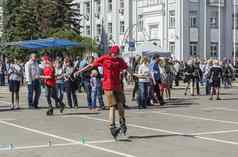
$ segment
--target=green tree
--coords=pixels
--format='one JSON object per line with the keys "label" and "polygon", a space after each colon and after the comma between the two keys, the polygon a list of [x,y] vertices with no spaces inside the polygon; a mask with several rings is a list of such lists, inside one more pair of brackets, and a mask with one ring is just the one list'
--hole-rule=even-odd
{"label": "green tree", "polygon": [[[73,0],[4,0],[3,6],[4,22],[2,41],[5,42],[9,42],[34,39],[43,38],[54,36],[59,36],[59,34],[63,33],[62,38],[68,34],[73,34],[72,39],[78,41],[80,37],[80,17],[79,10]],[[9,54],[23,56],[28,55],[30,51],[17,49],[13,48],[8,48],[4,50]]]}
{"label": "green tree", "polygon": [[65,50],[66,53],[69,54],[76,56],[82,56],[83,53],[97,52],[98,50],[96,41],[91,38],[87,37],[83,37],[81,36],[77,33],[73,31],[68,31],[62,30],[60,31],[59,31],[50,35],[51,37],[56,38],[61,38],[70,40],[80,42],[80,47],[74,48],[70,48]]}

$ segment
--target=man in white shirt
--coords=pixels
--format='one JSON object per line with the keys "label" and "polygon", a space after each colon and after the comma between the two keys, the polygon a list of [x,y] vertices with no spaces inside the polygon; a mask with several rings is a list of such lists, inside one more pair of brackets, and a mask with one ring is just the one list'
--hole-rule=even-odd
{"label": "man in white shirt", "polygon": [[[38,62],[37,64],[36,54],[31,54],[30,59],[25,65],[25,76],[28,89],[28,102],[29,108],[38,108],[39,98],[41,94],[40,77],[40,70]],[[33,100],[33,96],[34,94],[34,98]]]}

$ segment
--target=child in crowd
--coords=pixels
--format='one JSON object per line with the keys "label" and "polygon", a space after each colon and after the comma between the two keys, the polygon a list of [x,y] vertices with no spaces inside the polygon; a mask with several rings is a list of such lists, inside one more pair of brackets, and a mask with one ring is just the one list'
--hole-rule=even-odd
{"label": "child in crowd", "polygon": [[104,104],[102,96],[102,86],[101,79],[97,76],[99,75],[97,71],[98,70],[92,70],[91,73],[90,85],[91,87],[91,96],[92,102],[90,107],[89,107],[93,112],[97,111],[96,107],[97,109],[96,103],[97,105],[97,98],[99,99],[99,103],[104,105]]}
{"label": "child in crowd", "polygon": [[51,99],[52,97],[55,101],[55,104],[60,104],[60,112],[62,113],[64,109],[65,105],[64,104],[61,100],[59,100],[57,96],[56,83],[55,69],[51,60],[48,56],[45,56],[44,58],[44,62],[45,66],[43,70],[43,76],[40,77],[43,79],[44,79],[44,83],[46,88],[46,94],[47,102],[49,106],[49,108],[47,112],[48,117],[49,116],[53,115],[53,108]]}

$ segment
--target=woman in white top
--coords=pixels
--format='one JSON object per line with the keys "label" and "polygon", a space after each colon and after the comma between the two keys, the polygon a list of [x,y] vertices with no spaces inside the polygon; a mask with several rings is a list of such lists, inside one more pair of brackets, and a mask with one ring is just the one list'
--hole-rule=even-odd
{"label": "woman in white top", "polygon": [[[20,109],[19,102],[19,95],[20,83],[23,73],[21,66],[18,64],[16,58],[9,67],[8,73],[9,85],[9,89],[11,93],[12,104],[11,105],[11,110],[18,109]],[[15,109],[15,105],[16,103],[16,107]],[[15,95],[15,100],[14,98]]]}
{"label": "woman in white top", "polygon": [[144,57],[142,60],[142,62],[138,69],[138,74],[134,75],[139,78],[139,86],[138,97],[138,101],[139,109],[146,108],[150,101],[149,95],[150,79],[149,65],[149,61],[147,57]]}

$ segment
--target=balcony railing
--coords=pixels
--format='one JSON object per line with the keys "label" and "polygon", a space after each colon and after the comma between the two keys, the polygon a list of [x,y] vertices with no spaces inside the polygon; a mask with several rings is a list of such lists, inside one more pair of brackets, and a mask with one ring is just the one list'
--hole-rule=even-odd
{"label": "balcony railing", "polygon": [[219,6],[219,2],[220,2],[220,5],[223,6],[224,6],[224,0],[209,0],[208,3],[209,5],[214,6]]}

